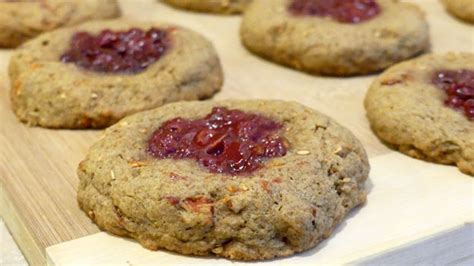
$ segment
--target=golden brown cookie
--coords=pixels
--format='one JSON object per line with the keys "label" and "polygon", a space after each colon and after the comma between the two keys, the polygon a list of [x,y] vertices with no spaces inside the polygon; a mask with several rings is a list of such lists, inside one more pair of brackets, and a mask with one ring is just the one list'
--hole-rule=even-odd
{"label": "golden brown cookie", "polygon": [[442,0],[443,3],[446,9],[453,15],[465,21],[470,23],[474,23],[474,1],[470,0]]}
{"label": "golden brown cookie", "polygon": [[[300,70],[316,74],[343,76],[365,74],[381,70],[395,63],[406,59],[423,52],[429,48],[429,34],[428,25],[421,10],[416,5],[390,0],[369,0],[367,4],[363,4],[365,12],[359,13],[357,5],[362,1],[325,0],[321,1],[309,0],[255,0],[248,8],[244,15],[241,27],[241,36],[243,43],[250,51],[267,59]],[[318,3],[325,3],[322,7]],[[333,3],[339,3],[341,7]]]}
{"label": "golden brown cookie", "polygon": [[[118,235],[133,237],[148,249],[165,249],[184,254],[213,255],[239,260],[259,260],[292,255],[312,248],[329,236],[349,211],[366,201],[365,181],[368,177],[369,167],[367,156],[360,142],[347,130],[323,114],[293,102],[257,100],[174,103],[128,117],[105,131],[105,136],[90,149],[88,155],[80,164],[78,170],[80,180],[78,199],[80,206],[102,229]],[[260,166],[248,172],[254,154],[265,155],[256,159]],[[282,147],[274,143],[283,143],[286,152],[274,152]],[[210,119],[210,124],[198,123],[196,119]],[[234,174],[229,174],[226,167],[232,167]],[[205,130],[191,130],[204,125]],[[253,145],[245,146],[250,139]],[[183,123],[193,123],[189,128]],[[244,173],[236,173],[246,167]],[[190,145],[180,145],[192,141]]]}
{"label": "golden brown cookie", "polygon": [[[177,26],[160,23],[142,23],[117,20],[110,21],[97,21],[46,33],[26,43],[14,53],[11,59],[9,70],[12,88],[11,93],[12,107],[19,119],[29,125],[56,128],[100,128],[108,126],[127,115],[175,101],[205,99],[219,91],[223,82],[223,75],[220,63],[212,44],[202,36],[194,32]],[[109,33],[120,33],[120,39]],[[157,40],[147,39],[150,35]]]}
{"label": "golden brown cookie", "polygon": [[389,69],[374,81],[367,94],[365,102],[368,117],[374,131],[384,142],[410,156],[438,163],[457,165],[461,171],[470,175],[474,175],[474,54],[468,53],[448,53],[450,54],[427,55],[417,59],[401,63]]}
{"label": "golden brown cookie", "polygon": [[171,5],[178,8],[186,9],[195,11],[204,12],[223,14],[234,14],[243,12],[245,8],[252,0],[162,0],[162,1]]}
{"label": "golden brown cookie", "polygon": [[120,10],[116,0],[18,0],[0,0],[0,47],[15,47],[27,40],[32,38],[44,32],[52,30],[60,27],[78,24],[89,20],[113,18],[120,16]]}

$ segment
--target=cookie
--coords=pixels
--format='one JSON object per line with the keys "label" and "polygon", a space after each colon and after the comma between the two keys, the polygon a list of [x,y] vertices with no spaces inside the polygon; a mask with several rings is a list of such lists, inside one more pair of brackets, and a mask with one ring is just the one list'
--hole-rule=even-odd
{"label": "cookie", "polygon": [[385,142],[394,148],[412,157],[443,164],[457,165],[462,172],[474,176],[474,54],[468,53],[448,53],[450,54],[427,55],[417,59],[401,63],[389,69],[374,81],[367,94],[365,104],[368,118],[375,133]]}
{"label": "cookie", "polygon": [[12,108],[19,119],[29,125],[56,128],[102,128],[110,125],[127,115],[175,101],[204,99],[210,97],[222,87],[223,75],[218,57],[211,43],[195,32],[173,25],[158,23],[142,23],[117,20],[91,22],[77,26],[46,33],[25,44],[15,52],[11,59],[9,68]]}
{"label": "cookie", "polygon": [[78,204],[100,228],[117,235],[132,237],[150,250],[165,249],[184,254],[213,255],[239,260],[258,260],[286,256],[310,249],[329,236],[349,211],[366,200],[365,182],[369,171],[367,156],[361,144],[350,132],[326,116],[294,102],[255,100],[234,101],[186,102],[174,103],[128,117],[106,130],[104,137],[93,146],[78,168],[80,183],[78,190]]}
{"label": "cookie", "polygon": [[0,3],[0,47],[15,47],[28,40],[44,32],[65,26],[72,26],[90,20],[114,18],[120,16],[120,11],[119,6],[116,0],[49,0],[45,1],[25,0],[2,0]]}
{"label": "cookie", "polygon": [[449,13],[450,13],[458,18],[470,23],[474,23],[474,2],[471,0],[442,0],[442,2]]}
{"label": "cookie", "polygon": [[234,14],[243,12],[245,8],[252,0],[161,0],[164,2],[175,7],[185,9],[202,12],[214,13],[223,14]]}
{"label": "cookie", "polygon": [[241,27],[241,38],[243,43],[250,51],[271,61],[314,74],[342,76],[365,74],[379,71],[393,64],[421,53],[429,48],[429,30],[424,15],[416,5],[389,0],[370,0],[366,1],[352,0],[255,0],[249,6],[244,15]]}

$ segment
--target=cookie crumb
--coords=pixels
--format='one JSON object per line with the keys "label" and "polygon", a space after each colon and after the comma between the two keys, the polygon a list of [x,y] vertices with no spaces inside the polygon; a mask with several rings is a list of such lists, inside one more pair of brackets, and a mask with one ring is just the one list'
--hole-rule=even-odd
{"label": "cookie crumb", "polygon": [[146,166],[146,163],[145,162],[137,161],[131,161],[133,162],[128,162],[128,165],[133,168],[142,167],[142,166]]}
{"label": "cookie crumb", "polygon": [[231,185],[229,186],[228,186],[227,190],[232,193],[235,193],[239,191],[239,190],[236,186],[232,185]]}
{"label": "cookie crumb", "polygon": [[310,151],[306,150],[300,150],[296,152],[298,155],[309,155],[310,153]]}
{"label": "cookie crumb", "polygon": [[316,132],[320,129],[325,130],[328,128],[325,126],[316,124],[313,131]]}
{"label": "cookie crumb", "polygon": [[216,254],[219,254],[223,252],[223,247],[218,247],[213,249],[212,248],[212,252]]}
{"label": "cookie crumb", "polygon": [[175,206],[180,202],[180,199],[178,197],[172,196],[168,196],[164,197],[164,198],[170,205]]}
{"label": "cookie crumb", "polygon": [[271,193],[271,190],[269,186],[269,182],[265,180],[260,180],[260,185],[264,191],[265,190],[267,193]]}
{"label": "cookie crumb", "polygon": [[171,172],[169,175],[171,176],[169,176],[171,180],[171,181],[176,182],[182,180],[188,180],[188,177],[176,174],[176,173]]}
{"label": "cookie crumb", "polygon": [[268,167],[270,168],[284,166],[285,164],[284,162],[275,160],[275,161],[268,162]]}
{"label": "cookie crumb", "polygon": [[242,183],[239,185],[239,188],[244,191],[248,191],[249,190],[248,186]]}
{"label": "cookie crumb", "polygon": [[272,181],[272,183],[276,183],[277,184],[282,183],[282,180],[279,176],[278,178],[274,178]]}

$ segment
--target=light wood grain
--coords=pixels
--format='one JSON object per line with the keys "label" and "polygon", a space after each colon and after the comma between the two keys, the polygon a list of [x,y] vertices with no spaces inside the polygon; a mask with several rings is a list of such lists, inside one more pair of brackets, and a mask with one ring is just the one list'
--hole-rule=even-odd
{"label": "light wood grain", "polygon": [[[0,51],[0,174],[2,190],[0,211],[7,225],[13,229],[14,237],[19,243],[28,260],[34,264],[45,263],[45,248],[66,241],[98,233],[99,231],[79,209],[76,202],[76,189],[78,181],[75,173],[77,164],[85,155],[89,146],[100,136],[101,131],[85,131],[51,130],[27,127],[18,122],[10,110],[8,81],[6,72],[8,61],[11,51]],[[172,9],[153,0],[121,0],[125,17],[138,20],[163,20],[186,26],[199,32],[212,40],[222,60],[225,72],[226,80],[222,93],[217,95],[215,99],[234,98],[268,98],[294,100],[326,113],[354,132],[363,143],[371,158],[391,153],[371,132],[364,114],[362,102],[367,88],[375,76],[369,76],[343,79],[318,77],[305,74],[270,63],[252,55],[244,49],[240,43],[238,33],[240,20],[238,16],[225,17],[191,13]],[[410,1],[418,2],[426,12],[430,23],[434,52],[453,51],[474,51],[474,28],[458,21],[446,14],[437,1],[421,1]],[[451,175],[471,181],[470,177],[460,175],[455,168],[441,165],[439,169],[447,169],[444,186],[449,187],[452,181]],[[399,177],[393,177],[393,181],[380,186],[392,186],[386,193],[396,193],[409,184],[401,184]],[[381,223],[375,218],[360,228],[368,229]],[[432,173],[420,171],[420,178],[429,178]],[[387,203],[394,208],[398,206],[396,201]],[[338,241],[330,241],[327,245],[337,245]],[[410,205],[404,206],[411,211]],[[377,217],[377,212],[371,217]],[[412,160],[403,156],[408,161]]]}
{"label": "light wood grain", "polygon": [[[331,237],[316,248],[307,252],[275,261],[280,265],[302,265],[337,264],[384,261],[386,252],[393,263],[409,265],[416,262],[428,262],[436,255],[448,264],[458,259],[474,254],[474,250],[469,249],[474,245],[474,207],[473,203],[474,183],[472,179],[462,174],[454,168],[437,165],[409,158],[396,152],[370,159],[372,169],[368,186],[369,192],[368,200],[366,205],[353,211],[343,223],[339,226]],[[47,248],[49,262],[53,265],[87,264],[146,265],[159,261],[161,265],[206,265],[210,262],[208,258],[198,258],[181,256],[173,253],[161,251],[155,252],[146,250],[133,241],[101,233]],[[246,265],[246,263],[237,263],[222,259],[212,259],[212,265]],[[464,238],[448,238],[457,228],[463,228]],[[447,238],[436,237],[448,231]],[[408,249],[403,248],[416,244],[418,248]],[[448,247],[451,256],[442,254]],[[272,264],[274,261],[260,263],[263,265]],[[101,252],[93,252],[99,248]],[[396,252],[400,247],[402,251]]]}

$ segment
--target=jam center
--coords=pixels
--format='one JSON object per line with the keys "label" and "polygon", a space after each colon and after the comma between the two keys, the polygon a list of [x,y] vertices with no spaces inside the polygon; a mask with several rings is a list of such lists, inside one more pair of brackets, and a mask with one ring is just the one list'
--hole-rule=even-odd
{"label": "jam center", "polygon": [[340,22],[347,23],[358,23],[366,21],[378,15],[381,11],[379,6],[375,0],[293,0],[288,8],[291,14],[298,16],[328,16]]}
{"label": "jam center", "polygon": [[432,79],[433,84],[445,91],[447,95],[447,99],[445,100],[445,104],[455,109],[463,111],[468,119],[474,120],[474,70],[460,69],[462,70],[441,70],[434,73]]}
{"label": "jam center", "polygon": [[145,32],[137,28],[133,28],[127,31],[116,32],[109,30],[104,30],[99,34],[95,36],[85,32],[76,32],[71,39],[70,49],[61,56],[61,61],[67,63],[73,63],[82,68],[93,71],[108,73],[136,73],[144,70],[159,59],[166,52],[170,45],[168,31],[156,28],[152,28]]}
{"label": "jam center", "polygon": [[287,140],[280,134],[282,129],[281,124],[261,115],[219,107],[214,107],[212,112],[202,119],[192,120],[177,118],[165,122],[153,134],[148,144],[148,152],[156,158],[193,159],[211,172],[237,175],[251,172],[261,167],[266,158],[280,157],[286,155],[288,144]]}

